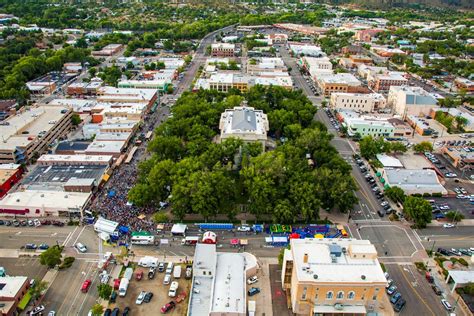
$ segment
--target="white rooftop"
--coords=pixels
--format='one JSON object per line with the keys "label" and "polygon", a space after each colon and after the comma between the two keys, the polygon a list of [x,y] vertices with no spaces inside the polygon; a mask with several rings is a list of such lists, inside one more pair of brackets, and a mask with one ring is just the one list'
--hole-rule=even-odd
{"label": "white rooftop", "polygon": [[338,73],[336,74],[321,74],[318,78],[318,80],[327,84],[330,83],[341,83],[346,84],[352,86],[360,86],[361,82],[353,75],[349,73]]}
{"label": "white rooftop", "polygon": [[387,181],[386,183],[391,186],[397,186],[408,192],[416,191],[420,191],[442,193],[447,193],[445,188],[441,185],[438,179],[437,175],[435,171],[430,169],[384,169],[385,177]]}
{"label": "white rooftop", "polygon": [[[307,238],[305,239],[291,239],[291,250],[286,250],[291,252],[296,272],[296,277],[301,281],[329,283],[339,283],[364,282],[368,284],[375,283],[386,284],[387,281],[377,258],[377,252],[374,245],[367,240],[345,239],[323,239]],[[304,262],[305,255],[307,255],[307,263]]]}
{"label": "white rooftop", "polygon": [[11,207],[15,208],[19,207],[32,209],[51,208],[59,207],[63,209],[67,208],[72,209],[82,208],[87,202],[90,196],[90,193],[71,192],[55,191],[27,190],[25,191],[18,191],[9,193],[0,200],[0,208],[7,209]]}
{"label": "white rooftop", "polygon": [[85,151],[86,154],[91,153],[105,153],[103,154],[110,153],[120,153],[122,149],[125,145],[125,141],[93,141],[88,147]]}
{"label": "white rooftop", "polygon": [[73,155],[65,155],[47,154],[43,154],[37,161],[38,163],[43,162],[98,162],[96,163],[103,162],[110,162],[114,157],[110,155],[85,155],[81,154]]}
{"label": "white rooftop", "polygon": [[376,156],[378,160],[382,163],[383,167],[390,167],[399,168],[403,168],[403,164],[397,158],[383,154],[377,154]]}
{"label": "white rooftop", "polygon": [[0,297],[11,298],[15,297],[17,294],[21,289],[28,278],[25,276],[6,276],[4,277],[0,277]]}

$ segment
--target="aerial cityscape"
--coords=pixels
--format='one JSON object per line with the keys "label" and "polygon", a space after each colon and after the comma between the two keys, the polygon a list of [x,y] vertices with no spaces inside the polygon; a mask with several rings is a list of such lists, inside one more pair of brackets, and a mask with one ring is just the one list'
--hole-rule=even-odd
{"label": "aerial cityscape", "polygon": [[465,0],[324,0],[225,1],[203,0],[0,0],[0,293],[0,315],[89,316],[172,315],[179,316],[392,315],[474,316],[474,2]]}

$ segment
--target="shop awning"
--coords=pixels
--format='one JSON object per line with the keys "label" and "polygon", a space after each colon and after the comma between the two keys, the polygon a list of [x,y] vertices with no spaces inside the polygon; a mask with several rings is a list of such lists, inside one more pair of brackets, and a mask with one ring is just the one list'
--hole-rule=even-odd
{"label": "shop awning", "polygon": [[244,246],[248,245],[248,240],[246,239],[240,239],[240,245]]}
{"label": "shop awning", "polygon": [[231,245],[238,245],[239,243],[239,239],[232,239],[230,242]]}
{"label": "shop awning", "polygon": [[29,291],[23,296],[23,297],[20,301],[17,307],[18,309],[23,310],[24,310],[29,303],[31,299],[31,295]]}
{"label": "shop awning", "polygon": [[313,310],[315,314],[365,314],[367,313],[366,309],[364,305],[351,305],[335,304],[333,305],[315,305]]}

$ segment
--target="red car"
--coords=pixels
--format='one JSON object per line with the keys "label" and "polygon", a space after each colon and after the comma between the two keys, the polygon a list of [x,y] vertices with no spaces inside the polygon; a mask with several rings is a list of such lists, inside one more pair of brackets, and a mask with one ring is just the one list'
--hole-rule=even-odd
{"label": "red car", "polygon": [[114,279],[114,283],[113,288],[116,290],[118,290],[120,285],[120,279],[116,278],[118,279]]}
{"label": "red car", "polygon": [[86,279],[88,280],[85,280],[82,286],[81,290],[83,293],[87,293],[89,288],[90,288],[92,281],[90,279]]}
{"label": "red car", "polygon": [[163,313],[163,314],[168,312],[174,308],[176,304],[174,301],[171,301],[165,305],[161,308],[161,313]]}
{"label": "red car", "polygon": [[142,279],[143,277],[143,271],[140,270],[136,272],[135,275],[136,280],[138,280],[138,281]]}

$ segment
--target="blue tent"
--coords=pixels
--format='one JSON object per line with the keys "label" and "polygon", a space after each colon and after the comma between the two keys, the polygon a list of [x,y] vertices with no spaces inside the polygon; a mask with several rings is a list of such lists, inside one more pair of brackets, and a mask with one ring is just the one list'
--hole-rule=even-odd
{"label": "blue tent", "polygon": [[119,226],[118,229],[121,234],[128,234],[130,230],[130,228],[126,226]]}
{"label": "blue tent", "polygon": [[115,196],[116,194],[115,190],[110,190],[108,193],[108,197],[110,198]]}

